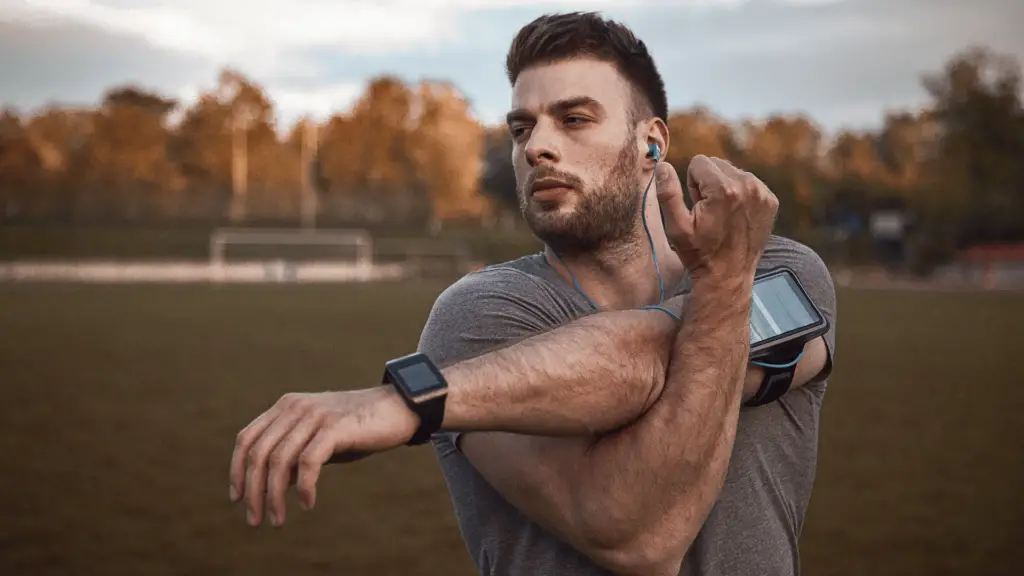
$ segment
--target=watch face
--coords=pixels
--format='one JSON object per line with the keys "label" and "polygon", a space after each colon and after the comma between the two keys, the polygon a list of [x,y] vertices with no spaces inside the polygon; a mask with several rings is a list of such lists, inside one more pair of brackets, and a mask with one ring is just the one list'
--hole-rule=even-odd
{"label": "watch face", "polygon": [[431,391],[440,387],[442,383],[440,378],[434,371],[431,366],[423,362],[421,362],[398,368],[398,375],[402,380],[409,392],[414,395],[418,395]]}
{"label": "watch face", "polygon": [[402,388],[409,397],[416,398],[443,389],[446,385],[441,375],[427,357],[417,353],[387,362],[387,368],[396,384]]}

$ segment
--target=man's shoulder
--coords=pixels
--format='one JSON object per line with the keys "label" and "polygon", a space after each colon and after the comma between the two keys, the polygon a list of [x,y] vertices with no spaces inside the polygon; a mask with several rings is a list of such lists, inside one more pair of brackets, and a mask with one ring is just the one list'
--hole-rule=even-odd
{"label": "man's shoulder", "polygon": [[488,265],[464,275],[440,293],[434,306],[455,304],[472,308],[483,300],[497,296],[501,301],[511,296],[522,298],[543,291],[545,281],[536,274],[535,256],[529,255],[512,260]]}
{"label": "man's shoulder", "polygon": [[572,319],[552,284],[534,273],[529,255],[516,260],[490,265],[465,275],[442,291],[435,301],[426,321],[421,338],[420,346],[431,350],[439,356],[462,356],[468,352],[477,353],[486,348],[506,343],[552,328]]}
{"label": "man's shoulder", "polygon": [[791,269],[796,275],[800,281],[811,294],[812,298],[822,296],[821,291],[830,292],[834,290],[831,274],[825,262],[815,250],[805,244],[789,238],[773,235],[768,242],[759,265],[759,270],[766,270],[783,266]]}
{"label": "man's shoulder", "polygon": [[769,239],[762,257],[762,263],[760,267],[771,267],[781,265],[799,264],[804,266],[821,267],[825,266],[824,262],[816,251],[805,244],[790,238],[776,235],[772,235]]}

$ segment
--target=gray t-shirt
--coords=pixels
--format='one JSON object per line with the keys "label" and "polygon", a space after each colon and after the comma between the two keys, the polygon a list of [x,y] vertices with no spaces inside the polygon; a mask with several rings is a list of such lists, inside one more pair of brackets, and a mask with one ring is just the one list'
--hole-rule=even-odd
{"label": "gray t-shirt", "polygon": [[[771,405],[742,409],[730,467],[721,494],[685,559],[681,575],[799,575],[798,541],[812,488],[816,465],[819,414],[834,349],[836,297],[829,272],[819,257],[805,245],[773,235],[758,267],[762,270],[782,265],[792,268],[810,296],[832,325],[825,338],[830,356],[823,373],[813,382],[790,392]],[[418,348],[440,365],[450,365],[568,323],[594,312],[589,303],[551,268],[540,253],[468,274],[440,294],[423,330]],[[432,442],[452,499],[460,531],[480,574],[510,576],[567,575],[575,576],[609,574],[517,510],[496,491],[457,448],[457,434],[437,434]]]}

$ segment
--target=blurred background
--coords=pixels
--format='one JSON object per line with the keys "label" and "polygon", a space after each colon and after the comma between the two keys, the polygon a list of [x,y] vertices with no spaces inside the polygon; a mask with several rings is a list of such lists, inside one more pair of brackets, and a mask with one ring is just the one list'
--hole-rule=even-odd
{"label": "blurred background", "polygon": [[801,541],[804,574],[1022,574],[1017,546],[1024,542],[1024,426],[1015,417],[1024,398],[1024,372],[1010,361],[1024,356],[1024,124],[1022,74],[1024,5],[1013,0],[836,0],[574,1],[396,0],[376,2],[0,0],[0,483],[0,574],[472,574],[440,473],[429,448],[406,448],[324,472],[316,510],[293,510],[284,529],[251,529],[227,498],[227,466],[236,432],[286,392],[368,387],[378,382],[383,361],[412,351],[434,298],[449,284],[472,269],[540,249],[519,217],[504,114],[510,101],[503,56],[518,28],[543,12],[594,8],[627,24],[648,43],[665,77],[671,109],[669,162],[683,173],[693,154],[721,156],[758,175],[781,199],[776,233],[807,243],[825,259],[836,282],[839,306],[836,367],[823,410],[818,478]]}

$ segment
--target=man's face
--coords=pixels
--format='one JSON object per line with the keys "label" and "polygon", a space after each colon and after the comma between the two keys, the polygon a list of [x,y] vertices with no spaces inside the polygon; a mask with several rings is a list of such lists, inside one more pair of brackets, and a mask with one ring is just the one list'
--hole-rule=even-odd
{"label": "man's face", "polygon": [[639,139],[631,114],[633,103],[631,87],[612,64],[590,59],[575,59],[529,68],[520,74],[513,88],[512,111],[509,115],[509,129],[514,141],[513,158],[520,208],[529,226],[538,237],[562,255],[589,252],[626,239],[636,228],[639,215],[640,160],[645,142]]}

